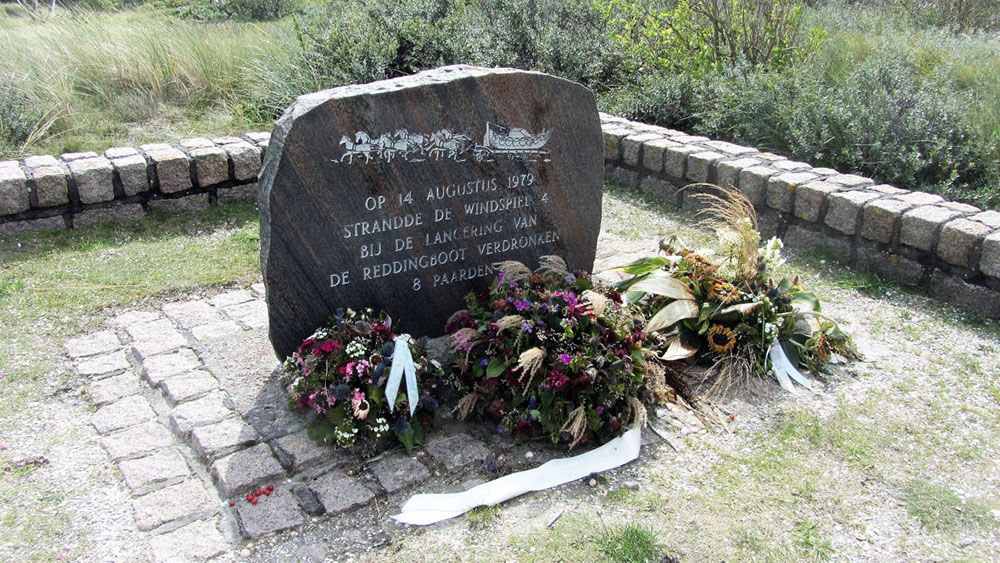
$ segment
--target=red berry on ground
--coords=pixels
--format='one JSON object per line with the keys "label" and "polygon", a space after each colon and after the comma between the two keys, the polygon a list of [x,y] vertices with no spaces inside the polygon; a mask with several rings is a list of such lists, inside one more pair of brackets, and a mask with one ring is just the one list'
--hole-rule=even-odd
{"label": "red berry on ground", "polygon": [[258,504],[258,499],[256,498],[251,498],[250,500],[251,504],[255,505]]}
{"label": "red berry on ground", "polygon": [[234,507],[236,504],[236,502],[234,501],[229,501],[229,505],[230,507]]}

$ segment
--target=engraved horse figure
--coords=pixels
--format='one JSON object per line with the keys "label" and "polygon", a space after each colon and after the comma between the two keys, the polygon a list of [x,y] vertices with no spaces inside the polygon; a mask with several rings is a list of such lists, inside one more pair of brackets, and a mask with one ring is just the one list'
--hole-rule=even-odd
{"label": "engraved horse figure", "polygon": [[431,135],[430,140],[428,154],[436,160],[446,157],[458,161],[463,159],[458,158],[474,144],[469,136],[464,134],[455,134],[447,129],[443,129]]}
{"label": "engraved horse figure", "polygon": [[365,156],[365,163],[372,161],[372,152],[375,147],[369,135],[366,132],[360,131],[355,134],[355,139],[353,142],[345,135],[340,139],[339,144],[345,146],[346,151],[339,161],[343,162],[346,158],[349,163],[353,163],[354,156]]}

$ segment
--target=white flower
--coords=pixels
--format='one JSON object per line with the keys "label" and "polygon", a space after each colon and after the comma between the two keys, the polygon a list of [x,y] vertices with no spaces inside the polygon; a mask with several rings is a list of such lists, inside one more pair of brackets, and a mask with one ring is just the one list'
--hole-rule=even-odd
{"label": "white flower", "polygon": [[768,269],[773,269],[781,266],[785,264],[785,260],[782,256],[783,243],[778,237],[773,237],[765,243],[761,253],[763,261]]}
{"label": "white flower", "polygon": [[355,358],[365,356],[366,350],[365,344],[358,339],[353,339],[348,345],[345,349],[346,354],[350,357]]}

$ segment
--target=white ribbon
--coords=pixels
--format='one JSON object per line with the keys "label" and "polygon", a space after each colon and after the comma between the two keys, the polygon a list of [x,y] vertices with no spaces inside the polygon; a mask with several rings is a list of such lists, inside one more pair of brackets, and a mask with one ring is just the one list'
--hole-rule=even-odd
{"label": "white ribbon", "polygon": [[496,504],[528,492],[543,490],[620,466],[638,458],[641,441],[640,428],[636,427],[626,432],[621,436],[596,449],[573,457],[553,460],[533,469],[511,474],[477,486],[460,493],[446,494],[419,494],[412,496],[403,506],[400,513],[391,517],[399,522],[416,525],[427,525],[458,516],[478,506]]}
{"label": "white ribbon", "polygon": [[386,396],[390,413],[393,411],[396,398],[403,374],[405,373],[406,379],[407,396],[411,417],[414,413],[419,399],[416,375],[416,369],[409,346],[411,338],[409,334],[402,334],[395,337],[395,342],[390,373],[386,386]]}
{"label": "white ribbon", "polygon": [[793,385],[792,380],[811,390],[812,383],[806,378],[795,368],[787,357],[777,337],[771,344],[767,353],[767,358],[770,362],[779,384],[784,390],[794,393],[795,389]]}

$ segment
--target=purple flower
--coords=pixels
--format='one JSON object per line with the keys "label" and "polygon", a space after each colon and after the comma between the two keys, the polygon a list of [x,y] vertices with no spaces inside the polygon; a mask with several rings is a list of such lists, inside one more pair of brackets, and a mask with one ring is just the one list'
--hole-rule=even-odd
{"label": "purple flower", "polygon": [[531,323],[530,324],[527,320],[523,320],[521,324],[522,330],[523,332],[528,333],[533,333],[534,329]]}
{"label": "purple flower", "polygon": [[514,301],[514,305],[516,310],[520,312],[526,311],[530,309],[533,303],[528,299],[519,299]]}
{"label": "purple flower", "polygon": [[569,355],[565,353],[559,355],[558,359],[561,363],[565,365],[569,365],[572,361],[572,357]]}
{"label": "purple flower", "polygon": [[604,413],[605,409],[603,405],[598,405],[595,409],[596,414],[601,415]]}
{"label": "purple flower", "polygon": [[490,361],[486,358],[483,358],[480,362],[480,366],[485,368],[486,367],[488,366],[489,362]]}

